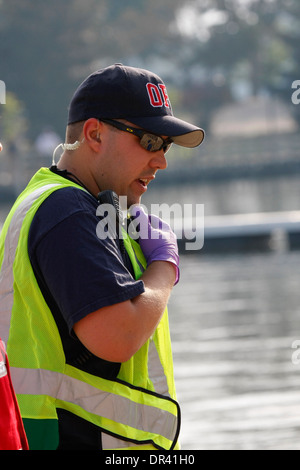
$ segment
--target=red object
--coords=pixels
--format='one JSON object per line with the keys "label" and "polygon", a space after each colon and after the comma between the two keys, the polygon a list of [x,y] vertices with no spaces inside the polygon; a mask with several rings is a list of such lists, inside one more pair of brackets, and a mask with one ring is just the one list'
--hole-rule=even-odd
{"label": "red object", "polygon": [[11,379],[8,358],[4,346],[0,338],[0,450],[28,450],[28,443],[18,405]]}

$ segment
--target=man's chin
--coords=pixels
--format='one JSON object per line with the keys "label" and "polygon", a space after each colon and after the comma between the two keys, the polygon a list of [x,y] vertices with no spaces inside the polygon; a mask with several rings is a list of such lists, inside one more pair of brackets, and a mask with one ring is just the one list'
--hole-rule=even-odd
{"label": "man's chin", "polygon": [[141,197],[128,197],[127,200],[127,208],[128,210],[131,206],[136,205],[142,204],[141,203]]}
{"label": "man's chin", "polygon": [[140,205],[141,203],[141,197],[137,198],[130,197],[126,195],[117,196],[119,197],[120,208],[124,211],[135,205]]}

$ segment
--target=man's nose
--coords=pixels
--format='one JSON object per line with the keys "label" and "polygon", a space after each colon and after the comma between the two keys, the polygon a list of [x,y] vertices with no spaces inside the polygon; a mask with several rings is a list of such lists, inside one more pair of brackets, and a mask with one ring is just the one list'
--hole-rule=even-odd
{"label": "man's nose", "polygon": [[168,165],[165,154],[163,150],[160,150],[156,152],[153,152],[149,165],[153,168],[162,169],[166,169]]}

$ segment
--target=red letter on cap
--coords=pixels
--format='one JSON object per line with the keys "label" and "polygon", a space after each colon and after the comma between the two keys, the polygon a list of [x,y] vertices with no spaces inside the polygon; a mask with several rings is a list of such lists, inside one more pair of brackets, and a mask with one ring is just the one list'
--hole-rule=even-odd
{"label": "red letter on cap", "polygon": [[166,107],[170,107],[170,101],[167,93],[166,86],[163,84],[159,84],[159,87],[162,93],[164,100],[164,104]]}
{"label": "red letter on cap", "polygon": [[146,86],[150,101],[150,102],[153,107],[161,107],[163,106],[163,102],[158,88],[155,84],[149,83],[148,82]]}

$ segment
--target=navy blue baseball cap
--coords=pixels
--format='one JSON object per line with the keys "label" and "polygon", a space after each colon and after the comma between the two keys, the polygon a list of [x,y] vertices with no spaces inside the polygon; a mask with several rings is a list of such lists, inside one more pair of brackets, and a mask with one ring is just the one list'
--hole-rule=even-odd
{"label": "navy blue baseball cap", "polygon": [[204,138],[204,131],[199,127],[177,118],[173,114],[172,108],[165,84],[159,76],[147,70],[119,64],[115,64],[106,68],[97,71],[88,76],[79,86],[75,92],[71,101],[69,109],[68,124],[86,120],[90,118],[105,119],[124,119],[152,133],[171,137],[175,144],[185,147],[195,147],[201,144]]}

